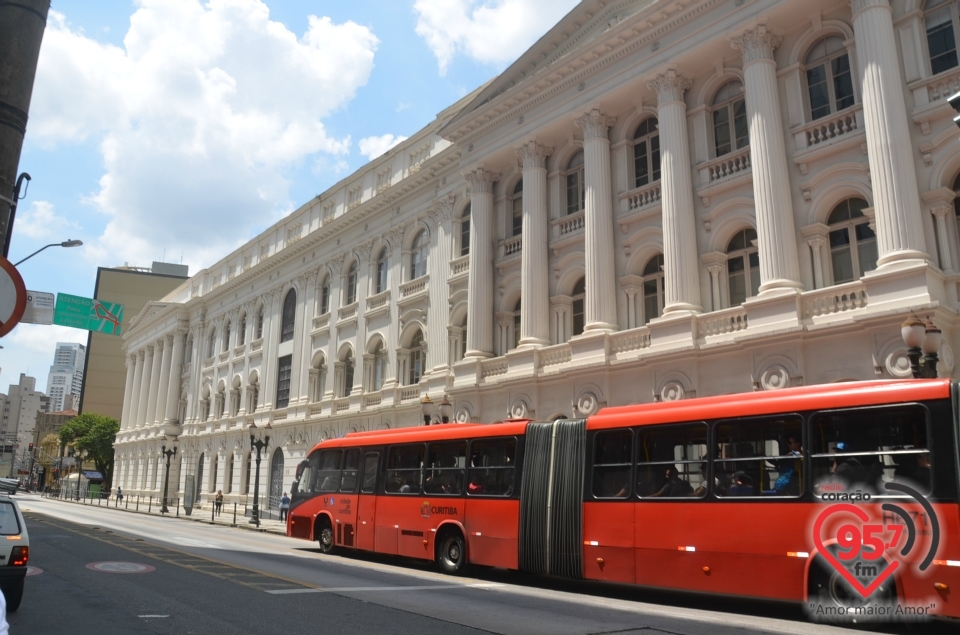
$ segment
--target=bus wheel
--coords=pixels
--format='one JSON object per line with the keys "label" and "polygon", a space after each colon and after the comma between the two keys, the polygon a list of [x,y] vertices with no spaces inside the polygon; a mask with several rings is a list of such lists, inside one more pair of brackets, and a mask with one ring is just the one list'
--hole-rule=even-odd
{"label": "bus wheel", "polygon": [[335,547],[333,530],[329,520],[325,516],[319,521],[320,525],[319,530],[317,534],[317,538],[321,552],[325,554],[329,554],[333,553]]}
{"label": "bus wheel", "polygon": [[[828,616],[837,608],[852,609],[875,605],[889,605],[898,598],[895,582],[892,578],[887,580],[868,598],[862,597],[838,572],[821,560],[813,562],[813,568],[810,573],[808,595],[809,599],[808,608],[816,618],[819,611]],[[832,622],[829,618],[821,621]]]}
{"label": "bus wheel", "polygon": [[457,575],[463,572],[466,561],[465,546],[464,539],[458,530],[449,530],[438,537],[436,559],[440,569],[444,573],[452,575]]}

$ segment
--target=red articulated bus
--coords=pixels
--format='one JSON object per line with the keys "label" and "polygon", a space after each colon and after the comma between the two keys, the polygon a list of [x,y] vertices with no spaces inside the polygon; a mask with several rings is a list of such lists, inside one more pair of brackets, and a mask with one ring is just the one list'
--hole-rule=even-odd
{"label": "red articulated bus", "polygon": [[[960,510],[958,506],[960,386],[948,380],[909,380],[844,383],[609,408],[585,420],[509,421],[493,424],[455,424],[359,433],[319,443],[298,467],[286,534],[319,543],[321,550],[356,549],[436,561],[442,571],[456,575],[468,563],[554,575],[740,596],[855,606],[867,600],[933,604],[930,614],[960,617]],[[879,529],[849,523],[817,537],[814,530],[866,513],[886,523]],[[859,557],[856,569],[864,585],[876,581],[865,596],[835,563]],[[896,489],[904,483],[923,496],[912,498]],[[843,502],[835,519],[823,510]],[[890,543],[877,542],[880,530]]]}

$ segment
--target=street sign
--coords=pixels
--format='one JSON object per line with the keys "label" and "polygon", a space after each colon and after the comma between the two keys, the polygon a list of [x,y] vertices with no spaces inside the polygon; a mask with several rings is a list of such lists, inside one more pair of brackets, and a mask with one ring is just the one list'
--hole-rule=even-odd
{"label": "street sign", "polygon": [[54,324],[110,334],[120,335],[123,316],[123,304],[103,302],[99,300],[80,297],[58,292],[53,320]]}
{"label": "street sign", "polygon": [[52,293],[32,291],[27,290],[27,302],[26,309],[21,320],[22,323],[27,323],[49,325],[53,323],[55,300],[55,295]]}
{"label": "street sign", "polygon": [[27,300],[27,292],[22,278],[17,270],[6,258],[0,257],[0,337],[4,336],[18,324],[26,308]]}

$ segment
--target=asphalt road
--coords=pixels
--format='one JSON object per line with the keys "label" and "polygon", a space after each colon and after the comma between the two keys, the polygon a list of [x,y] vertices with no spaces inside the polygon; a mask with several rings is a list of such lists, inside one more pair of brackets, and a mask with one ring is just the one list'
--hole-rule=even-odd
{"label": "asphalt road", "polygon": [[[26,496],[17,496],[27,518],[31,542],[31,565],[43,571],[28,578],[21,610],[8,616],[12,633],[89,635],[160,633],[205,635],[319,633],[454,635],[474,633],[577,635],[609,633],[646,635],[669,634],[851,633],[855,630],[805,623],[799,606],[640,590],[632,587],[524,575],[498,570],[478,570],[474,577],[452,578],[436,573],[428,563],[372,556],[324,556],[310,543],[279,536],[168,518],[153,517]],[[954,632],[955,624],[936,623],[920,626],[923,633]],[[873,626],[871,632],[907,632],[905,627]],[[139,572],[116,572],[124,568],[147,569]]]}

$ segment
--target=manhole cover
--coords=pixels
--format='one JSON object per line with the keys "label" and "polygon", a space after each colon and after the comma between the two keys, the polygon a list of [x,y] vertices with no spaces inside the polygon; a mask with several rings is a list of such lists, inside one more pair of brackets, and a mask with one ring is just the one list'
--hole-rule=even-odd
{"label": "manhole cover", "polygon": [[44,571],[38,567],[28,566],[26,572],[26,576],[33,576],[41,574]]}
{"label": "manhole cover", "polygon": [[87,564],[86,568],[100,572],[115,573],[145,573],[155,571],[155,567],[143,564],[128,562],[107,561],[109,562],[98,562]]}

